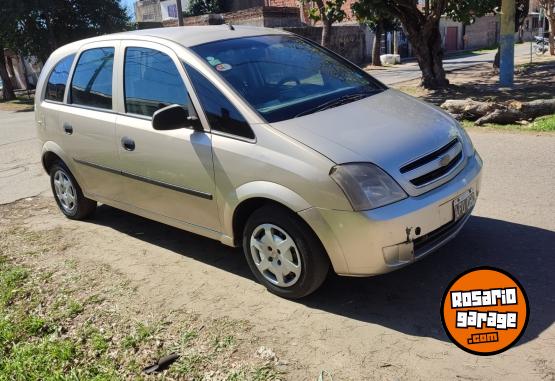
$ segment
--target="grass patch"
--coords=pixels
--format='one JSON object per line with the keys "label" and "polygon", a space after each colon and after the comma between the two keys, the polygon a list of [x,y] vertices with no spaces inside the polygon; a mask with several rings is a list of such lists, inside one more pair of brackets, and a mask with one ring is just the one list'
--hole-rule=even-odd
{"label": "grass patch", "polygon": [[[43,311],[41,301],[37,295],[39,288],[29,271],[6,257],[6,242],[4,234],[0,234],[0,292],[0,380],[51,380],[90,379],[97,378],[104,379],[113,378],[116,374],[115,366],[100,369],[86,362],[82,363],[87,347],[78,345],[78,340],[59,336],[64,322],[48,311]],[[71,301],[68,305],[68,317],[72,318],[83,311],[84,307],[76,301]],[[37,237],[30,234],[21,234],[20,237]]]}
{"label": "grass patch", "polygon": [[0,110],[7,111],[20,111],[18,112],[33,111],[34,109],[34,97],[32,93],[30,98],[26,95],[17,96],[15,100],[7,101],[3,101],[0,96]]}
{"label": "grass patch", "polygon": [[[6,219],[7,223],[0,226],[0,381],[17,380],[85,380],[152,379],[141,372],[144,367],[173,352],[181,357],[161,375],[162,379],[270,380],[277,378],[276,364],[256,357],[255,338],[245,335],[250,329],[246,322],[228,319],[201,318],[190,311],[174,310],[164,311],[141,301],[135,287],[129,280],[117,275],[109,265],[96,262],[88,262],[70,254],[70,246],[59,229],[32,231],[22,227],[23,219]],[[11,206],[18,213],[25,213],[24,200]],[[10,206],[2,205],[0,209],[2,215]],[[35,204],[29,202],[30,208],[38,210]]]}
{"label": "grass patch", "polygon": [[[509,124],[505,125],[497,124],[485,124],[483,127],[494,129],[504,130],[511,131],[520,131],[543,132],[555,132],[555,115],[551,115],[538,118],[534,121],[528,124]],[[465,128],[474,127],[474,123],[471,121],[464,120],[460,122]]]}
{"label": "grass patch", "polygon": [[125,337],[122,343],[124,349],[136,349],[142,344],[147,342],[153,336],[155,332],[154,328],[143,323],[138,323],[135,328],[135,330],[132,334]]}
{"label": "grass patch", "polygon": [[214,339],[213,343],[214,349],[218,351],[221,350],[233,347],[234,346],[236,342],[235,338],[231,335],[228,335],[224,337],[216,336]]}
{"label": "grass patch", "polygon": [[537,131],[555,131],[555,115],[549,115],[551,116],[546,116],[538,118],[532,123],[532,128]]}

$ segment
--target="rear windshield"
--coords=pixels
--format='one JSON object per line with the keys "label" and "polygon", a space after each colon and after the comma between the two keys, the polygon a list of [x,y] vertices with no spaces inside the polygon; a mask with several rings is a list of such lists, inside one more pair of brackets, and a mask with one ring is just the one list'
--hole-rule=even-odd
{"label": "rear windshield", "polygon": [[320,111],[328,105],[337,106],[372,95],[385,88],[366,73],[357,67],[321,48],[317,45],[295,36],[285,35],[269,35],[265,36],[247,37],[218,41],[192,47],[192,50],[202,57],[209,64],[269,122],[277,122]]}

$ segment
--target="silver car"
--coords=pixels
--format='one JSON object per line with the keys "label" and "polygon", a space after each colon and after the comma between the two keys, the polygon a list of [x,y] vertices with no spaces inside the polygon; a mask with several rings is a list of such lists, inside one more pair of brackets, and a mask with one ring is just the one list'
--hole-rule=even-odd
{"label": "silver car", "polygon": [[299,36],[273,29],[224,25],[154,29],[102,36],[69,44],[55,51],[44,66],[36,92],[35,115],[42,146],[42,162],[51,179],[54,196],[61,211],[71,219],[85,219],[93,213],[98,202],[242,248],[255,277],[272,292],[287,298],[300,298],[316,290],[325,279],[330,267],[339,275],[370,276],[395,270],[427,255],[454,237],[467,221],[479,193],[482,162],[467,134],[456,121],[439,109],[387,87],[350,62]]}

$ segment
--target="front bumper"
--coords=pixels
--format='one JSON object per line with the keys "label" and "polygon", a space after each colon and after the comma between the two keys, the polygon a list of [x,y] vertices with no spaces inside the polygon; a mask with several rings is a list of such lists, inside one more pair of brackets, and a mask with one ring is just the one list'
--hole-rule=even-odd
{"label": "front bumper", "polygon": [[298,213],[311,226],[321,240],[328,253],[335,271],[340,275],[365,276],[381,274],[397,269],[413,262],[432,252],[456,236],[470,216],[471,212],[454,222],[453,199],[472,188],[478,197],[480,188],[482,161],[477,153],[469,159],[466,166],[457,176],[447,183],[420,196],[408,198],[399,202],[380,208],[363,212],[341,211],[317,208],[311,208]]}

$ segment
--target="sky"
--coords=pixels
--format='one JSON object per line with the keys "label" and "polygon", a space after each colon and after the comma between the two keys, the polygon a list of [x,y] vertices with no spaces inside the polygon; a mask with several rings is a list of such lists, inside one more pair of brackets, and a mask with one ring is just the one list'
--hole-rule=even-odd
{"label": "sky", "polygon": [[120,0],[120,1],[128,10],[128,12],[134,21],[134,4],[135,0]]}

